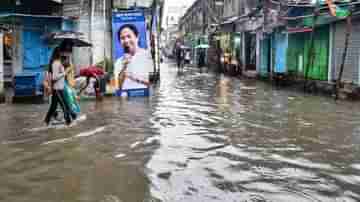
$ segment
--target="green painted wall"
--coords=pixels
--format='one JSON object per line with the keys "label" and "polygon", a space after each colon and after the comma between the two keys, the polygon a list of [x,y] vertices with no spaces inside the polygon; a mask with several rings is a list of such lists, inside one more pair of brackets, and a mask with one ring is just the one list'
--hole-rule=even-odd
{"label": "green painted wall", "polygon": [[267,77],[269,73],[271,63],[270,65],[270,38],[263,38],[265,39],[261,40],[261,45],[260,43],[261,49],[260,68],[260,75],[264,77]]}
{"label": "green painted wall", "polygon": [[[295,74],[301,76],[305,76],[305,70],[310,62],[309,53],[311,44],[310,40],[311,32],[305,33],[289,34],[289,46],[287,52],[287,64],[288,70],[290,74]],[[329,46],[329,26],[322,26],[316,28],[315,33],[315,39],[314,43],[315,53],[314,65],[310,66],[308,75],[310,79],[319,80],[328,80],[328,68]]]}

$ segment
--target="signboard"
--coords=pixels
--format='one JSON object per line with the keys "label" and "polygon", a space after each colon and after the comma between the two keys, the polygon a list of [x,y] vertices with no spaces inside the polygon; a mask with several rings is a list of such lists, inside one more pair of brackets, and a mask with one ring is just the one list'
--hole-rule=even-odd
{"label": "signboard", "polygon": [[129,96],[149,96],[149,75],[153,68],[153,63],[152,58],[147,46],[147,32],[145,16],[141,11],[135,10],[122,12],[113,12],[113,22],[112,26],[113,30],[113,60],[115,61],[114,70],[114,79],[116,95],[121,96],[125,94]]}
{"label": "signboard", "polygon": [[127,11],[125,12],[114,12],[113,15],[113,26],[112,24],[113,32],[113,45],[114,49],[113,50],[113,54],[114,60],[118,59],[119,58],[124,54],[124,50],[120,43],[120,40],[118,34],[119,30],[121,26],[126,24],[130,24],[134,25],[137,29],[139,33],[139,47],[142,48],[146,49],[147,48],[146,27],[145,18],[144,14],[140,11]]}

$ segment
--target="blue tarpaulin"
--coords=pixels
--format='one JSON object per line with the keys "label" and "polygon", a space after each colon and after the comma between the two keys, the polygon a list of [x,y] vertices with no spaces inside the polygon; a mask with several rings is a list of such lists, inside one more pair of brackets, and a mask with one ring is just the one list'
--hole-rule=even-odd
{"label": "blue tarpaulin", "polygon": [[45,67],[48,65],[52,52],[52,48],[49,44],[45,36],[52,32],[61,31],[64,18],[60,16],[40,16],[34,15],[12,14],[8,14],[4,15],[0,15],[0,17],[7,18],[16,18],[16,21],[22,25],[20,46],[22,46],[23,64],[22,71],[21,73],[17,73],[14,78],[15,88],[15,96],[36,96],[42,94],[42,84]]}
{"label": "blue tarpaulin", "polygon": [[29,17],[23,17],[22,20],[24,28],[22,33],[23,55],[23,70],[26,71],[36,72],[45,70],[42,68],[49,63],[49,59],[51,55],[52,49],[49,45],[45,40],[43,36],[49,32],[58,31],[61,29],[61,25],[62,21],[61,19],[40,19]]}
{"label": "blue tarpaulin", "polygon": [[21,39],[20,44],[22,45],[23,65],[22,70],[28,72],[38,72],[44,70],[44,66],[48,64],[51,55],[52,49],[44,36],[48,35],[49,33],[54,32],[61,31],[62,28],[70,29],[73,28],[72,20],[65,18],[61,16],[41,15],[22,14],[14,13],[1,13],[0,18],[7,20],[16,20],[16,22],[22,25],[21,34]]}
{"label": "blue tarpaulin", "polygon": [[275,54],[275,59],[274,72],[277,73],[286,73],[286,55],[288,44],[288,38],[286,34],[279,32],[275,32],[274,35]]}

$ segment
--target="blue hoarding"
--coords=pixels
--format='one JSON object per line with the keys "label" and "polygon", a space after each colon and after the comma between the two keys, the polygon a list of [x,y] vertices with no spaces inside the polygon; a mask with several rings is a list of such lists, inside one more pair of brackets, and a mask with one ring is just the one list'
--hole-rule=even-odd
{"label": "blue hoarding", "polygon": [[124,54],[124,51],[120,44],[118,34],[119,29],[122,25],[127,24],[131,24],[135,25],[138,30],[139,34],[139,47],[142,48],[147,49],[147,43],[146,32],[147,34],[146,26],[145,17],[142,11],[125,11],[123,12],[114,12],[113,15],[113,21],[112,25],[113,33],[113,56],[114,61],[119,58]]}

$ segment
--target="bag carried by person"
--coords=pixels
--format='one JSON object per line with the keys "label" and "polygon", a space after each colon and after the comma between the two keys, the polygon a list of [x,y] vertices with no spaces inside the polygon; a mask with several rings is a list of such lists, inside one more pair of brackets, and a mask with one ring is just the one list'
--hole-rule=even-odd
{"label": "bag carried by person", "polygon": [[76,114],[79,114],[80,112],[80,107],[78,102],[77,101],[76,96],[76,92],[71,87],[66,80],[64,87],[64,101],[67,102],[70,108],[70,110]]}
{"label": "bag carried by person", "polygon": [[52,78],[52,74],[50,72],[46,72],[45,75],[43,83],[44,90],[44,94],[45,96],[49,96],[52,95],[52,83],[53,85]]}

